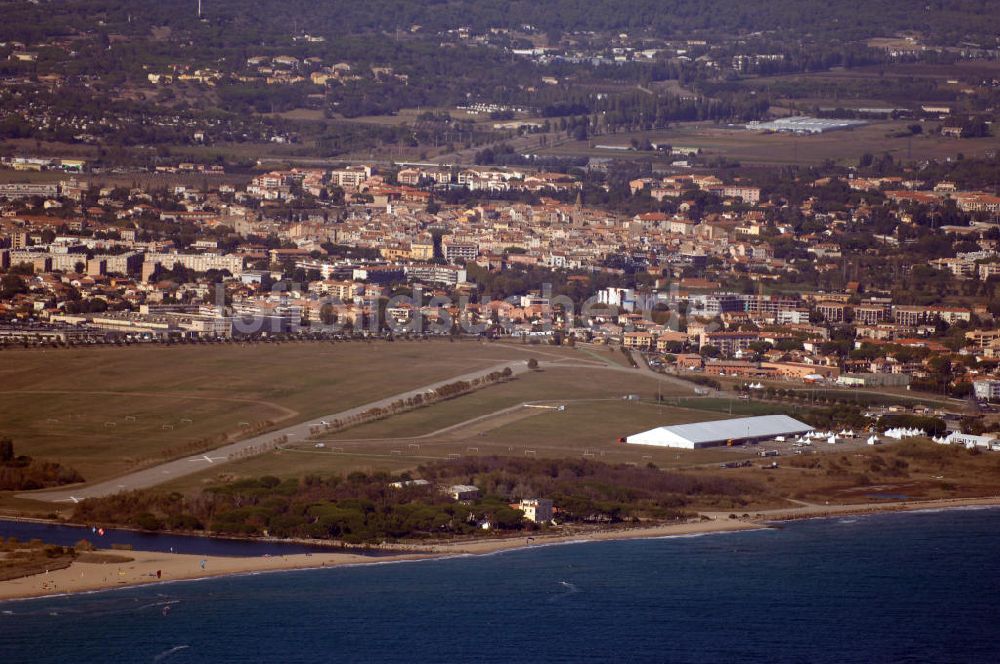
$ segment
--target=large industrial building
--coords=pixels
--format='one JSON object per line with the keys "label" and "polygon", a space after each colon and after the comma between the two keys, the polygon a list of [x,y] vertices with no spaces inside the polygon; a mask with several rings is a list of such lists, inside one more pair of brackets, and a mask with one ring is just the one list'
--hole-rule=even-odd
{"label": "large industrial building", "polygon": [[795,116],[791,117],[781,118],[768,122],[753,121],[747,124],[746,128],[752,131],[764,131],[782,133],[809,134],[818,134],[838,130],[847,129],[866,124],[863,120],[820,118],[805,116]]}
{"label": "large industrial building", "polygon": [[792,436],[812,432],[814,428],[787,415],[767,415],[660,427],[626,437],[625,443],[632,444],[691,449],[695,449],[768,440],[780,436]]}

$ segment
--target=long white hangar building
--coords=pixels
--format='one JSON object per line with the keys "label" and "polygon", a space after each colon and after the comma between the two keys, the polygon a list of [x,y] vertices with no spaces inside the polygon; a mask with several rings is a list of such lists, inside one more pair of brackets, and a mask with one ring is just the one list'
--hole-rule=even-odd
{"label": "long white hangar building", "polygon": [[767,415],[762,416],[739,418],[660,427],[626,437],[625,442],[631,444],[690,449],[695,449],[769,440],[779,436],[791,436],[813,432],[813,427],[786,415]]}

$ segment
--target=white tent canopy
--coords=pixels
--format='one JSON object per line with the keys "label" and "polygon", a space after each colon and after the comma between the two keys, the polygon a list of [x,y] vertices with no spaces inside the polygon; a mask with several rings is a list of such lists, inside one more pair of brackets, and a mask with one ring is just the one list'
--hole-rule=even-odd
{"label": "white tent canopy", "polygon": [[813,432],[813,427],[786,415],[767,415],[660,427],[626,437],[626,443],[634,444],[691,449],[724,445],[731,441],[736,442],[771,439],[777,436],[789,436]]}

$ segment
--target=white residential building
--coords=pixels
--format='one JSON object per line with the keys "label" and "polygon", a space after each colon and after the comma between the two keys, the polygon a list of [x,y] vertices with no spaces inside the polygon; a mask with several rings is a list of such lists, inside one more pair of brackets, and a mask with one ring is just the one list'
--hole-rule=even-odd
{"label": "white residential building", "polygon": [[553,518],[554,511],[552,500],[539,498],[537,499],[521,499],[519,509],[524,512],[525,518],[536,523],[549,523]]}

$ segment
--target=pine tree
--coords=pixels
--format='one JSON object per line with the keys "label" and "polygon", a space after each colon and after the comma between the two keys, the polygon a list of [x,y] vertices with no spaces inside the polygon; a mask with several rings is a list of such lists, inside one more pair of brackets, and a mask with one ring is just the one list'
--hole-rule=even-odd
{"label": "pine tree", "polygon": [[7,464],[14,460],[15,457],[14,452],[13,441],[9,438],[2,438],[0,441],[0,464]]}

